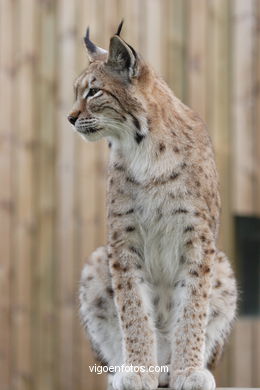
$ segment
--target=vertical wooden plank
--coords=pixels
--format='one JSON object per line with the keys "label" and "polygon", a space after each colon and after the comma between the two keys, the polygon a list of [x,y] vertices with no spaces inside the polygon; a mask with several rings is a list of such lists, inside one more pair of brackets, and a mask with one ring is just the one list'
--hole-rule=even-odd
{"label": "vertical wooden plank", "polygon": [[231,354],[233,350],[234,346],[233,335],[231,335],[227,341],[223,353],[223,355],[214,373],[215,378],[217,387],[232,387],[233,385],[232,379],[230,371],[230,362]]}
{"label": "vertical wooden plank", "polygon": [[233,149],[234,159],[233,164],[234,168],[233,195],[234,212],[239,214],[252,215],[254,212],[254,157],[253,118],[253,35],[255,19],[254,12],[254,0],[242,1],[244,0],[235,0],[232,2],[233,8],[233,32],[232,30],[234,48],[232,65],[233,83]]}
{"label": "vertical wooden plank", "polygon": [[169,84],[169,77],[174,65],[169,63],[169,56],[171,43],[169,37],[168,33],[171,27],[172,23],[172,16],[170,12],[169,13],[170,7],[170,0],[165,1],[160,3],[160,12],[159,16],[160,20],[159,22],[160,26],[160,54],[161,58],[160,75],[165,81],[165,82]]}
{"label": "vertical wooden plank", "polygon": [[99,3],[103,5],[103,22],[104,20],[103,30],[99,29],[99,33],[102,40],[102,46],[108,48],[109,41],[111,37],[116,31],[118,26],[121,21],[119,10],[119,2],[118,0],[114,0],[104,1],[104,0]]}
{"label": "vertical wooden plank", "polygon": [[222,204],[222,209],[220,235],[220,247],[224,249],[230,257],[233,253],[232,243],[233,241],[233,223],[231,214],[232,204],[232,199],[231,195],[232,191],[230,178],[231,174],[231,140],[230,129],[231,125],[230,114],[230,84],[231,86],[230,71],[231,60],[230,56],[231,48],[229,37],[230,36],[229,25],[230,16],[229,3],[224,0],[212,0],[208,1],[210,18],[208,34],[209,39],[208,46],[208,59],[209,63],[208,72],[208,95],[210,98],[207,110],[207,120],[214,146],[216,155],[216,161],[220,178],[220,188]]}
{"label": "vertical wooden plank", "polygon": [[17,55],[18,64],[15,94],[16,108],[14,115],[14,124],[17,149],[15,153],[16,158],[15,165],[15,186],[14,190],[15,198],[15,216],[13,232],[15,245],[14,249],[13,286],[12,296],[14,301],[13,321],[14,329],[14,336],[12,340],[14,351],[14,365],[13,386],[14,390],[27,390],[32,389],[32,344],[31,311],[32,307],[31,272],[32,261],[34,257],[36,224],[35,217],[35,201],[34,182],[35,150],[36,152],[34,113],[34,67],[36,59],[35,54],[35,26],[34,22],[35,12],[35,2],[31,0],[19,0],[17,12],[19,16],[18,24],[15,36],[18,42]]}
{"label": "vertical wooden plank", "polygon": [[130,2],[127,0],[121,0],[120,3],[121,7],[118,13],[119,15],[119,20],[123,18],[125,22],[122,33],[125,40],[133,47],[138,51],[140,50],[140,34],[141,24],[139,18],[140,2],[137,0],[133,0]]}
{"label": "vertical wooden plank", "polygon": [[146,51],[145,56],[146,54],[146,59],[153,67],[160,75],[163,69],[162,60],[162,50],[161,19],[161,6],[159,0],[146,0]]}
{"label": "vertical wooden plank", "polygon": [[202,119],[206,120],[207,87],[207,35],[208,1],[204,0],[198,0],[195,2],[192,0],[188,0],[187,5],[187,15],[188,20],[187,23],[188,29],[187,52],[187,71],[186,75],[187,79],[187,102],[194,110],[198,112]]}
{"label": "vertical wooden plank", "polygon": [[58,19],[57,17],[58,47],[58,67],[57,76],[58,82],[57,131],[57,144],[58,149],[57,162],[57,222],[56,226],[57,232],[57,258],[58,279],[57,296],[58,312],[59,312],[57,337],[58,341],[58,359],[59,363],[58,372],[58,389],[67,390],[74,388],[74,377],[73,373],[74,363],[74,336],[75,302],[75,280],[74,269],[75,243],[74,239],[75,229],[74,212],[75,200],[74,196],[75,184],[74,176],[75,142],[75,136],[66,118],[72,103],[72,84],[75,77],[75,37],[76,33],[75,2],[68,2],[64,0],[59,0],[57,5]]}
{"label": "vertical wooden plank", "polygon": [[253,335],[252,340],[253,338],[252,353],[253,353],[252,360],[253,367],[252,368],[253,377],[252,378],[252,386],[258,388],[260,388],[260,373],[259,369],[260,365],[260,321],[259,317],[256,317],[253,321]]}
{"label": "vertical wooden plank", "polygon": [[240,318],[236,324],[234,330],[234,346],[232,352],[232,359],[233,365],[232,369],[230,373],[232,376],[232,385],[235,387],[252,387],[252,369],[253,365],[252,356],[252,348],[253,344],[252,333],[252,319],[248,318]]}
{"label": "vertical wooden plank", "polygon": [[40,390],[48,389],[55,390],[55,362],[56,358],[55,343],[55,323],[56,309],[54,299],[55,270],[54,265],[54,213],[55,204],[54,177],[55,137],[56,129],[54,120],[55,116],[55,89],[56,77],[55,64],[56,60],[55,11],[55,6],[53,2],[37,2],[37,43],[38,55],[37,78],[35,94],[35,100],[37,100],[37,136],[38,140],[37,159],[36,195],[37,201],[37,240],[36,257],[33,266],[33,275],[34,279],[33,288],[34,324],[33,328],[34,336],[33,360],[34,372],[34,386]]}
{"label": "vertical wooden plank", "polygon": [[254,30],[255,38],[254,43],[255,47],[254,52],[254,67],[253,74],[255,75],[254,92],[254,99],[255,97],[254,106],[254,121],[255,157],[254,161],[255,177],[255,189],[254,194],[255,214],[260,216],[260,154],[260,27],[260,2],[255,0],[255,11],[254,13],[256,18],[255,25],[255,32]]}
{"label": "vertical wooden plank", "polygon": [[9,390],[11,387],[11,335],[11,271],[12,253],[11,249],[12,243],[12,216],[13,206],[12,179],[12,168],[13,130],[9,123],[12,123],[13,106],[12,101],[14,68],[13,55],[13,12],[12,3],[0,1],[0,83],[1,87],[0,92],[0,111],[1,115],[0,134],[0,175],[1,179],[0,194],[0,235],[1,239],[0,248],[0,256],[1,260],[0,271],[0,330],[0,388],[4,390]]}
{"label": "vertical wooden plank", "polygon": [[[173,90],[177,97],[185,101],[186,101],[186,40],[186,0],[177,0],[173,1],[169,0],[168,7],[169,24],[168,31],[168,57],[167,62],[168,64],[167,79],[170,86]],[[158,55],[158,51],[156,49],[155,55]]]}
{"label": "vertical wooden plank", "polygon": [[[215,152],[217,167],[219,173],[221,201],[222,205],[220,230],[219,241],[219,247],[225,251],[232,261],[233,250],[233,221],[231,212],[232,208],[231,167],[231,147],[232,143],[230,131],[231,125],[230,108],[230,98],[231,78],[230,72],[231,60],[230,55],[231,51],[230,32],[229,26],[230,16],[230,3],[223,0],[211,0],[207,2],[208,9],[207,40],[207,67],[206,71],[207,83],[207,102],[205,114],[207,123],[212,140]],[[230,377],[230,356],[233,346],[233,339],[231,338],[228,345],[225,349],[224,355],[220,366],[216,373],[217,384],[223,386],[228,386],[232,385],[232,380]]]}
{"label": "vertical wooden plank", "polygon": [[139,49],[143,57],[146,61],[148,61],[147,52],[147,33],[146,35],[147,29],[147,2],[143,0],[141,4],[139,0],[138,5],[138,14],[139,34]]}

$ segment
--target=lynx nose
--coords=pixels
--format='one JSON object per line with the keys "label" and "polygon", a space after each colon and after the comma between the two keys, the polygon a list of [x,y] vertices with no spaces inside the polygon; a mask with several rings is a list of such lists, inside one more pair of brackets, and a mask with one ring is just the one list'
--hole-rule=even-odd
{"label": "lynx nose", "polygon": [[69,115],[67,119],[68,119],[69,122],[73,125],[75,125],[75,123],[77,119],[77,117],[75,116]]}

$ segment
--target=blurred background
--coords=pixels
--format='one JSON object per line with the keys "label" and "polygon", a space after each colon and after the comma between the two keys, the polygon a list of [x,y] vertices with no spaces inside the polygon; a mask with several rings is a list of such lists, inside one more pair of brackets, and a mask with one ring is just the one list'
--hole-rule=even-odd
{"label": "blurred background", "polygon": [[260,261],[260,0],[50,0],[0,0],[0,173],[0,386],[1,390],[85,390],[104,389],[104,377],[90,373],[88,366],[94,363],[90,349],[79,323],[77,294],[80,272],[87,256],[98,246],[105,242],[105,169],[108,152],[105,142],[88,144],[73,132],[66,118],[73,100],[73,80],[88,63],[82,38],[88,25],[95,43],[106,48],[122,17],[126,18],[122,36],[143,55],[166,80],[179,98],[192,107],[206,120],[214,144],[221,185],[222,203],[222,221],[219,245],[230,257],[239,280],[240,298],[239,317],[216,375],[218,386],[260,386],[260,293],[259,289]]}

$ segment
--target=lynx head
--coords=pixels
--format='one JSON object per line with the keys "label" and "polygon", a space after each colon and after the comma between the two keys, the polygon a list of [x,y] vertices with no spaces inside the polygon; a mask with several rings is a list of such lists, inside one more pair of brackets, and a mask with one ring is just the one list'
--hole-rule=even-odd
{"label": "lynx head", "polygon": [[126,137],[130,137],[138,143],[146,136],[147,131],[147,97],[151,95],[149,90],[151,71],[134,49],[123,40],[120,36],[122,26],[121,22],[115,35],[111,38],[108,52],[96,46],[89,38],[89,28],[84,39],[90,61],[88,68],[83,71],[77,79],[74,86],[75,92],[75,102],[68,116],[68,120],[74,125],[76,130],[85,138],[92,141],[105,137],[113,137],[119,139]]}

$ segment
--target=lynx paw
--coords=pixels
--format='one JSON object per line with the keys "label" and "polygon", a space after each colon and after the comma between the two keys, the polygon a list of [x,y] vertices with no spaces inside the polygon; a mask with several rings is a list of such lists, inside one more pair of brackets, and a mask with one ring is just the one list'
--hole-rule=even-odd
{"label": "lynx paw", "polygon": [[157,388],[158,386],[158,381],[156,377],[151,375],[150,373],[140,373],[142,372],[136,373],[132,372],[128,373],[124,372],[119,372],[115,374],[113,381],[113,386],[114,390],[152,390]]}
{"label": "lynx paw", "polygon": [[213,375],[206,369],[197,369],[192,368],[181,371],[175,372],[172,378],[170,383],[172,387],[176,390],[214,390],[216,387],[215,381]]}

